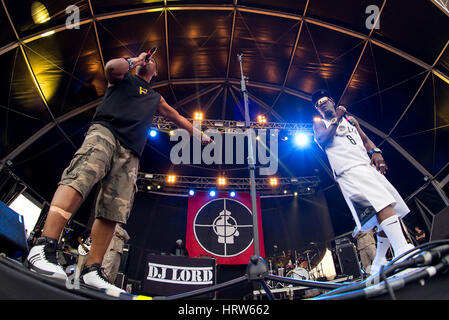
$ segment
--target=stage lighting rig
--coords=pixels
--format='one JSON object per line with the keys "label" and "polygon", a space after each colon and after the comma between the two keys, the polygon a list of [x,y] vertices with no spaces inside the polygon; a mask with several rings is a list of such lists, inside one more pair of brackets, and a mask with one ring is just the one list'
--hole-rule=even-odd
{"label": "stage lighting rig", "polygon": [[202,121],[204,118],[204,116],[202,112],[195,112],[194,115],[194,120],[197,121]]}

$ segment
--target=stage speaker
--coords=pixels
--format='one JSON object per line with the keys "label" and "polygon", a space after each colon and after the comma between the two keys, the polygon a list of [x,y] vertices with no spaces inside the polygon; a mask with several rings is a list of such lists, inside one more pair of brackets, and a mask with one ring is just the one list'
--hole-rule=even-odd
{"label": "stage speaker", "polygon": [[358,279],[362,277],[360,265],[356,249],[353,243],[346,243],[342,244],[337,244],[336,249],[336,253],[339,261],[341,273],[353,279]]}
{"label": "stage speaker", "polygon": [[115,285],[120,288],[122,289],[126,289],[125,288],[126,277],[124,273],[120,272],[118,272],[115,282]]}
{"label": "stage speaker", "polygon": [[127,273],[128,261],[129,260],[130,248],[131,248],[129,244],[124,244],[123,249],[123,251],[120,260],[119,272],[126,273]]}
{"label": "stage speaker", "polygon": [[27,242],[23,217],[11,209],[5,204],[2,202],[0,202],[0,251],[6,254],[12,258],[18,258],[28,253],[29,250]]}
{"label": "stage speaker", "polygon": [[437,214],[433,217],[432,226],[430,237],[430,241],[440,240],[449,238],[449,206],[442,210]]}

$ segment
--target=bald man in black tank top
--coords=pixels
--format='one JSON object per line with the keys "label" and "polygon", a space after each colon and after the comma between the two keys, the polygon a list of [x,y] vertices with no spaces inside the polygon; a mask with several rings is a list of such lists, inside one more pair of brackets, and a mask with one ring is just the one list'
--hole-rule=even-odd
{"label": "bald man in black tank top", "polygon": [[[90,191],[93,185],[99,182],[101,188],[96,202],[95,219],[92,228],[92,244],[86,264],[80,275],[80,280],[86,284],[103,289],[121,290],[109,283],[101,268],[103,257],[110,242],[117,223],[126,224],[132,206],[139,163],[147,138],[147,132],[151,128],[153,116],[157,112],[191,134],[196,130],[190,122],[167,103],[163,97],[152,89],[150,83],[157,74],[157,64],[153,57],[146,59],[148,53],[141,53],[138,57],[113,59],[106,64],[105,71],[108,87],[102,103],[97,109],[82,146],[76,153],[70,164],[64,172],[52,200],[42,235],[30,251],[25,263],[31,270],[55,278],[67,280],[66,274],[57,261],[56,254],[57,240],[67,222],[79,207]],[[202,140],[203,144],[213,141],[203,134]],[[130,71],[135,68],[136,73],[131,75]]]}

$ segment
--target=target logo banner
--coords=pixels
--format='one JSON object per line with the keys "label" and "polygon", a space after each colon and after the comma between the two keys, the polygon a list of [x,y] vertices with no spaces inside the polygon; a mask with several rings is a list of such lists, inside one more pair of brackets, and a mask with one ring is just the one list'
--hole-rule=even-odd
{"label": "target logo banner", "polygon": [[[188,205],[187,230],[186,237],[186,246],[190,256],[195,257],[209,256],[215,258],[218,264],[247,264],[254,253],[253,232],[253,218],[251,208],[251,201],[249,193],[241,193],[232,199],[227,193],[218,193],[216,197],[212,198],[205,192],[198,192],[194,196],[189,198]],[[260,199],[257,195],[258,219],[259,249],[261,258],[265,256],[263,241],[263,235],[260,208]]]}

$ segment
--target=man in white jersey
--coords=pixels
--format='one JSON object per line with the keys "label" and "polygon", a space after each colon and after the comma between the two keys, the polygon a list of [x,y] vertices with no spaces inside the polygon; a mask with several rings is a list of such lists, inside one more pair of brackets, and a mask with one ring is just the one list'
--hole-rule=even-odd
{"label": "man in white jersey", "polygon": [[312,95],[312,102],[323,118],[315,117],[313,127],[316,141],[326,153],[336,181],[339,185],[345,199],[356,223],[356,231],[367,231],[378,227],[376,256],[371,267],[371,274],[376,274],[382,265],[387,263],[385,255],[391,244],[396,257],[413,248],[405,239],[399,219],[405,216],[410,211],[398,192],[384,176],[388,168],[381,152],[363,131],[355,118],[346,116],[346,109],[342,106],[335,107],[335,102],[327,91],[320,89]]}

